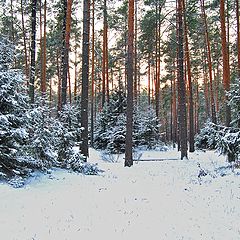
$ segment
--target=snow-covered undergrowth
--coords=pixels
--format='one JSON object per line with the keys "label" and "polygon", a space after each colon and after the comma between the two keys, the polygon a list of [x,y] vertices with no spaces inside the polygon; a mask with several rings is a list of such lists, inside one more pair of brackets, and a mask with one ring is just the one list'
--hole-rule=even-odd
{"label": "snow-covered undergrowth", "polygon": [[[179,155],[174,149],[165,152],[151,151],[141,151],[140,161],[135,162],[132,168],[123,168],[123,155],[118,155],[118,160],[113,163],[108,161],[102,161],[99,152],[90,150],[90,163],[97,163],[105,172],[97,176],[87,176],[62,170],[54,170],[49,174],[42,175],[34,179],[23,188],[15,189],[5,184],[0,184],[0,225],[1,239],[10,240],[56,240],[103,239],[107,240],[114,239],[144,239],[171,240],[190,239],[199,240],[216,239],[233,240],[240,239],[240,177],[237,169],[233,170],[227,167],[224,158],[211,151],[194,153],[189,156],[189,160],[175,160]],[[152,161],[156,159],[170,159],[172,160]]]}

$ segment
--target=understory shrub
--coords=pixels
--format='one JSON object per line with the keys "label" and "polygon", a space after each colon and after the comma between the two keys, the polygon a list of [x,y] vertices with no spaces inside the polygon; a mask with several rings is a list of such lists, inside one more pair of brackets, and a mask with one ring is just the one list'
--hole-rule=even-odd
{"label": "understory shrub", "polygon": [[220,126],[222,125],[217,125],[212,123],[208,123],[201,131],[199,135],[196,138],[196,145],[198,149],[216,149],[218,150],[220,154],[226,155],[229,162],[234,162],[239,160],[240,152],[240,130],[239,128]]}
{"label": "understory shrub", "polygon": [[[116,90],[111,96],[109,103],[105,105],[102,111],[98,116],[95,134],[94,141],[94,147],[98,149],[106,150],[110,153],[123,153],[125,150],[126,122],[126,96],[122,91]],[[159,125],[154,109],[150,108],[144,109],[136,108],[134,112],[133,133],[133,143],[134,147],[140,146],[144,146],[150,149],[159,144],[162,144],[159,139]]]}

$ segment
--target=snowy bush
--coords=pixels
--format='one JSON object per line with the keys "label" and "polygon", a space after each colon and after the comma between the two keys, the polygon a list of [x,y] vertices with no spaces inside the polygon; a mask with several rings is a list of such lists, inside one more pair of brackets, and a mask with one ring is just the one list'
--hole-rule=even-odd
{"label": "snowy bush", "polygon": [[97,175],[103,171],[98,168],[97,164],[93,164],[85,162],[84,163],[84,159],[85,159],[83,155],[79,153],[75,153],[71,158],[67,159],[62,163],[62,167],[68,169],[68,170],[80,173],[87,175]]}
{"label": "snowy bush", "polygon": [[218,137],[217,148],[220,152],[222,154],[227,156],[228,158],[228,162],[234,162],[238,160],[240,153],[240,129],[237,129],[226,127],[222,128],[218,132]]}
{"label": "snowy bush", "polygon": [[[227,93],[229,100],[228,104],[230,105],[232,114],[232,120],[233,118],[231,125],[234,126],[239,127],[240,117],[240,89],[239,83],[235,84],[232,84],[231,86],[231,90]],[[239,79],[236,81],[239,82]]]}
{"label": "snowy bush", "polygon": [[239,128],[227,127],[210,123],[208,123],[201,131],[199,135],[196,138],[196,146],[199,148],[212,149],[216,149],[222,154],[227,156],[229,162],[234,162],[238,160],[240,153],[240,130]]}
{"label": "snowy bush", "polygon": [[125,137],[126,129],[125,131],[126,121],[125,113],[126,109],[126,98],[125,94],[121,91],[115,91],[111,96],[109,103],[105,105],[102,111],[98,116],[94,142],[95,147],[99,149],[111,149],[112,152],[123,152],[125,148],[123,145],[125,145]]}
{"label": "snowy bush", "polygon": [[211,122],[207,122],[204,127],[200,130],[200,132],[195,138],[195,144],[196,148],[201,149],[216,149],[217,141],[217,133],[215,129],[213,127]]}
{"label": "snowy bush", "polygon": [[[94,142],[94,146],[98,149],[106,150],[112,153],[123,153],[125,150],[126,122],[126,96],[120,91],[115,91],[111,97],[109,104],[104,106],[103,110],[98,117],[96,129]],[[152,108],[144,109],[139,108],[134,111],[133,138],[133,142],[134,146],[144,146],[147,148],[152,148],[160,143],[159,138],[159,126],[157,118],[155,112]]]}
{"label": "snowy bush", "polygon": [[135,116],[134,129],[134,134],[133,132],[135,145],[140,146],[145,146],[149,149],[153,148],[155,146],[160,143],[159,140],[159,128],[160,126],[157,118],[155,112],[155,110],[149,107],[146,111],[140,109],[136,112]]}
{"label": "snowy bush", "polygon": [[[66,106],[60,114],[59,119],[51,116],[51,110],[47,105],[46,101],[36,96],[36,104],[30,107],[29,99],[24,88],[24,79],[20,72],[12,69],[11,70],[14,54],[13,46],[4,38],[0,36],[0,179],[11,179],[11,184],[17,186],[21,186],[25,177],[30,175],[35,169],[44,170],[53,166],[61,167],[63,162],[68,161],[72,162],[69,166],[75,167],[73,159],[77,157],[74,154],[73,147],[80,131],[79,123],[76,109],[72,107]],[[89,167],[89,172],[94,173],[94,167]],[[84,171],[87,172],[86,168],[83,164]]]}

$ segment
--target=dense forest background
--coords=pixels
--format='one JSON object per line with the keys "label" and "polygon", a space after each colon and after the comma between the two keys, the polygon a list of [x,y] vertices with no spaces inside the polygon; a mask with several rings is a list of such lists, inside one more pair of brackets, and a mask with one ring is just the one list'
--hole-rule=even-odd
{"label": "dense forest background", "polygon": [[[181,158],[187,158],[187,151],[193,152],[196,147],[218,148],[222,153],[227,154],[229,162],[238,160],[240,136],[239,132],[240,122],[239,110],[240,102],[239,92],[240,62],[239,0],[216,1],[192,0],[187,1],[141,0],[118,1],[102,0],[85,0],[81,1],[63,0],[50,1],[44,0],[7,0],[1,2],[0,19],[1,47],[0,68],[1,96],[1,154],[0,165],[4,175],[16,175],[26,171],[26,166],[43,167],[54,164],[76,168],[80,166],[77,160],[87,161],[89,142],[93,147],[115,153],[126,152],[125,165],[131,167],[133,160],[132,147],[143,146],[151,148],[173,143],[181,152]],[[72,148],[78,142],[81,154],[74,154]]]}

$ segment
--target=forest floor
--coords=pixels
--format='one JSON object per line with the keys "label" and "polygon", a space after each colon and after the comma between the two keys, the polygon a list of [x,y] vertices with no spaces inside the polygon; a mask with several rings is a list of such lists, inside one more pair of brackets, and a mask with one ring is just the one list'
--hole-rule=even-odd
{"label": "forest floor", "polygon": [[[97,162],[99,167],[105,171],[98,176],[85,176],[80,174],[70,173],[64,170],[55,169],[49,174],[41,174],[32,179],[25,187],[16,189],[6,184],[0,184],[0,229],[1,239],[8,240],[91,240],[95,239],[116,240],[120,239],[129,240],[139,239],[164,240],[204,240],[213,239],[235,240],[240,239],[240,174],[238,169],[233,170],[228,167],[223,157],[212,151],[191,153],[188,160],[141,161],[135,162],[133,167],[129,168],[123,167],[123,156],[105,157],[103,162],[100,152],[91,149],[89,162]],[[140,159],[178,159],[179,155],[174,149],[165,152],[153,151],[143,151]]]}

